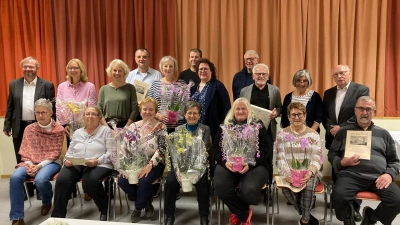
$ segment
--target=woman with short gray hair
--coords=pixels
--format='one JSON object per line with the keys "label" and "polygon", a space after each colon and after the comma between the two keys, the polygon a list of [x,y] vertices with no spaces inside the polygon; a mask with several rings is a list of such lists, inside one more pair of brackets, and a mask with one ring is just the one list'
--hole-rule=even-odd
{"label": "woman with short gray hair", "polygon": [[306,121],[306,125],[311,128],[315,130],[319,133],[319,125],[322,121],[323,117],[323,108],[321,96],[315,91],[310,89],[310,87],[312,84],[312,79],[308,70],[307,69],[303,69],[296,72],[293,77],[292,83],[296,90],[287,94],[284,99],[282,108],[281,127],[284,128],[290,125],[289,119],[286,115],[288,114],[287,108],[290,103],[295,102],[299,102],[303,104],[306,108],[307,116]]}

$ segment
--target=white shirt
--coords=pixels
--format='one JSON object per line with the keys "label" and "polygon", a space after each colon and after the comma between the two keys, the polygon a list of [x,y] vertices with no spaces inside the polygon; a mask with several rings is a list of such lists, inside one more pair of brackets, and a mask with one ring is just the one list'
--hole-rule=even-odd
{"label": "white shirt", "polygon": [[35,120],[34,109],[34,98],[37,80],[37,76],[31,83],[27,83],[29,82],[25,79],[24,80],[23,92],[22,109],[22,120],[25,121]]}
{"label": "white shirt", "polygon": [[336,100],[335,109],[336,119],[338,122],[338,118],[340,111],[340,109],[346,94],[349,86],[351,82],[350,80],[349,83],[342,89],[340,89],[337,85],[337,90],[336,97],[335,102]]}
{"label": "white shirt", "polygon": [[148,84],[151,85],[151,83],[155,80],[160,80],[162,77],[160,72],[149,67],[147,72],[146,72],[144,76],[143,75],[139,70],[138,68],[134,70],[129,73],[127,79],[126,77],[126,82],[132,84],[133,84],[135,80],[139,80],[140,81]]}

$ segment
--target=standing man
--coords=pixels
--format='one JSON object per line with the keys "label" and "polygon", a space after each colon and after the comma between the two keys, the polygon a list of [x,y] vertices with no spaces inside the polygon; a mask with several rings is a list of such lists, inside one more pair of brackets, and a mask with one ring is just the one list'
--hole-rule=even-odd
{"label": "standing man", "polygon": [[[54,100],[55,94],[54,84],[37,76],[37,72],[40,66],[38,60],[30,56],[20,62],[24,77],[11,81],[9,85],[9,93],[3,131],[5,135],[12,136],[17,164],[21,163],[21,157],[18,153],[20,148],[25,128],[30,124],[36,122],[34,111],[34,104],[38,99],[43,98],[47,99],[51,101]],[[28,186],[30,196],[33,196],[33,186]],[[55,120],[56,113],[53,113],[53,120]],[[55,105],[53,102],[53,112],[55,112]],[[40,193],[36,198],[41,199]]]}
{"label": "standing man", "polygon": [[[273,143],[276,137],[277,129],[276,131],[277,123],[275,119],[281,114],[282,109],[282,105],[280,92],[279,88],[273,85],[267,83],[269,76],[269,69],[267,65],[262,63],[260,64],[256,64],[252,69],[252,78],[254,83],[248,86],[243,88],[240,92],[240,97],[244,97],[248,99],[250,103],[259,107],[267,109],[273,111],[270,115],[270,123],[267,130],[271,139],[267,141],[270,145],[270,149],[273,149]],[[269,166],[268,171],[270,171],[269,177],[270,179],[270,183],[272,183],[273,171],[273,167],[272,162],[267,162]],[[273,158],[273,154],[271,150],[269,157],[271,159]]]}
{"label": "standing man", "polygon": [[[374,100],[368,96],[361,96],[357,101],[353,111],[355,113],[356,121],[341,128],[336,134],[329,151],[328,156],[329,161],[338,172],[333,194],[332,202],[336,213],[336,217],[346,225],[355,225],[355,219],[352,212],[354,210],[352,203],[355,199],[358,192],[363,191],[369,191],[377,194],[382,199],[375,210],[368,206],[364,207],[361,225],[372,225],[379,221],[383,224],[392,224],[393,219],[400,213],[400,189],[393,180],[399,175],[400,166],[399,161],[396,151],[395,143],[389,132],[382,128],[375,125],[372,120],[376,112],[376,105]],[[370,160],[360,159],[360,155],[356,154],[348,157],[344,157],[346,145],[347,131],[351,131],[359,133],[371,132],[370,147]]]}
{"label": "standing man", "polygon": [[182,71],[179,75],[179,78],[177,79],[181,79],[183,80],[188,84],[191,79],[197,86],[200,82],[200,79],[198,75],[195,70],[195,66],[197,61],[201,58],[202,58],[202,52],[201,50],[197,48],[194,48],[190,50],[189,57],[189,61],[191,65],[191,67],[186,70]]}
{"label": "standing man", "polygon": [[[362,96],[369,96],[369,88],[363,85],[355,83],[351,81],[351,72],[348,65],[336,65],[332,71],[332,76],[337,86],[331,88],[325,91],[323,99],[324,114],[323,125],[326,131],[325,138],[325,146],[329,151],[334,138],[340,127],[347,125],[347,121],[354,116],[354,109],[357,99]],[[354,217],[357,222],[361,221],[361,215],[359,212],[360,205],[355,200],[354,205],[355,216]],[[332,169],[332,178],[335,183],[336,180],[336,175],[333,167]]]}
{"label": "standing man", "polygon": [[244,55],[244,57],[245,67],[240,71],[235,74],[233,80],[232,85],[233,101],[234,101],[238,98],[239,98],[242,88],[246,87],[254,83],[254,81],[252,75],[252,70],[254,65],[258,64],[259,60],[259,58],[258,53],[254,50],[248,50]]}
{"label": "standing man", "polygon": [[150,55],[149,51],[145,48],[140,48],[136,50],[135,55],[135,60],[138,66],[138,68],[130,72],[127,77],[126,80],[127,83],[133,84],[135,80],[138,80],[142,82],[146,83],[150,85],[155,80],[160,80],[162,76],[160,72],[149,67],[149,63]]}

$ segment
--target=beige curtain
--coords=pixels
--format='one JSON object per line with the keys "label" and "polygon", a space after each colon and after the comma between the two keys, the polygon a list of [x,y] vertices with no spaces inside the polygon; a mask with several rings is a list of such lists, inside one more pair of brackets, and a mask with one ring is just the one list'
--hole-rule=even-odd
{"label": "beige curtain", "polygon": [[231,85],[234,74],[244,67],[243,56],[246,50],[253,49],[259,53],[260,61],[270,66],[270,72],[273,84],[280,88],[283,97],[295,88],[291,84],[292,77],[297,70],[307,68],[311,73],[313,80],[312,89],[316,90],[322,97],[324,91],[335,85],[331,75],[331,68],[337,64],[348,64],[352,71],[352,80],[370,87],[370,93],[377,101],[378,110],[377,115],[383,117],[384,101],[385,51],[387,7],[387,1],[383,0],[274,0],[222,0],[218,1],[208,0],[176,0],[176,52],[182,70],[189,67],[188,57],[190,48],[197,47],[203,50],[203,57],[209,58],[217,67],[217,77],[224,83],[231,94]]}

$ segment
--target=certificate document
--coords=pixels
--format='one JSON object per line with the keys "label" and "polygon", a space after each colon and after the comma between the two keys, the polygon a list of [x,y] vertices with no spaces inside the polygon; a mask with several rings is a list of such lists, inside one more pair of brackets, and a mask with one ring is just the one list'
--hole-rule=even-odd
{"label": "certificate document", "polygon": [[371,154],[371,140],[372,132],[370,131],[348,130],[347,133],[346,140],[345,153],[344,157],[350,157],[356,154],[360,156],[360,159],[363,159],[370,160]]}
{"label": "certificate document", "polygon": [[137,98],[138,103],[140,103],[145,97],[147,93],[149,88],[149,84],[142,82],[138,80],[135,80],[133,84],[134,85],[136,90]]}
{"label": "certificate document", "polygon": [[253,112],[257,117],[257,118],[261,120],[266,128],[268,128],[270,121],[270,114],[273,112],[267,109],[262,108],[251,104],[251,108]]}
{"label": "certificate document", "polygon": [[65,159],[69,161],[74,165],[86,165],[85,163],[87,160],[83,158],[73,158],[65,157]]}

